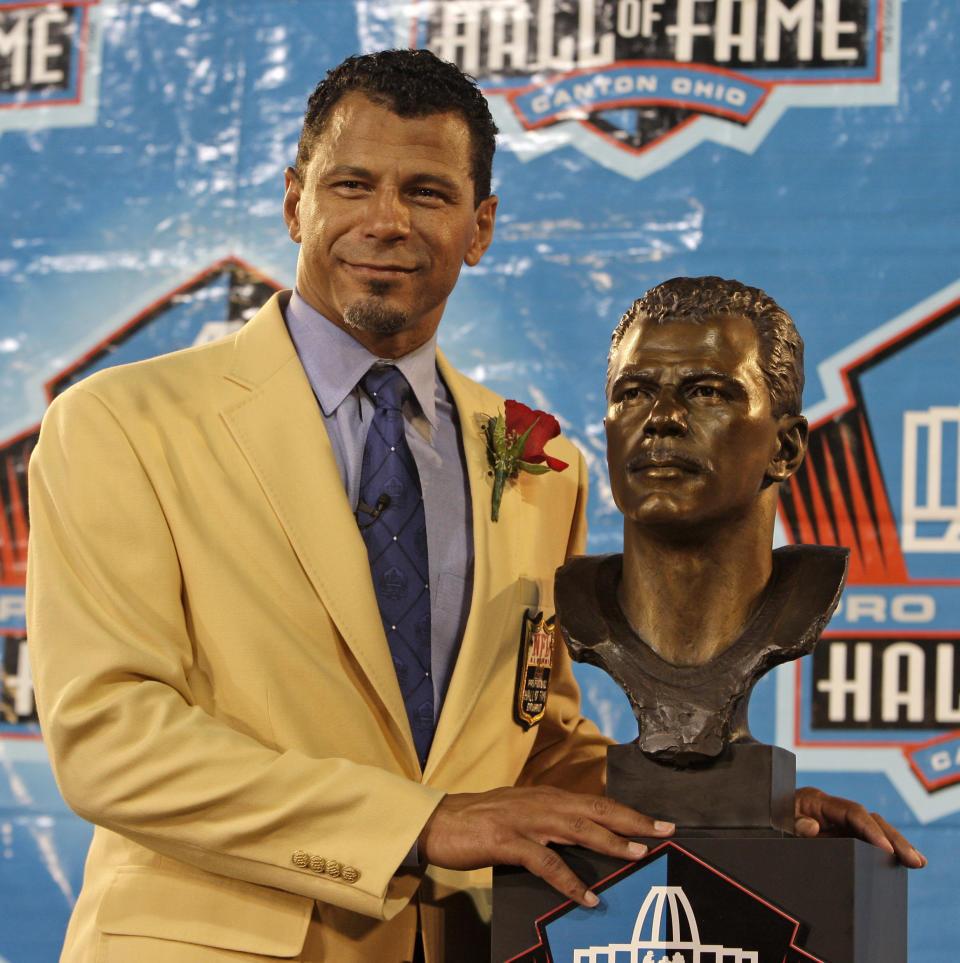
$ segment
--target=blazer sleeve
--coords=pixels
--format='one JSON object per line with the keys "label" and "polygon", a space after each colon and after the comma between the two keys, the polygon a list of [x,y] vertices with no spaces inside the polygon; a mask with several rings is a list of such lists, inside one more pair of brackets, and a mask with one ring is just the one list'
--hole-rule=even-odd
{"label": "blazer sleeve", "polygon": [[[56,778],[66,801],[79,815],[157,852],[221,875],[281,889],[373,917],[391,918],[405,906],[419,883],[416,874],[397,869],[443,794],[386,769],[338,758],[312,758],[297,749],[279,751],[261,734],[216,717],[193,699],[190,681],[198,660],[184,610],[178,549],[151,481],[122,425],[102,400],[80,386],[55,401],[47,413],[30,465],[30,538],[27,589],[29,643],[40,717]],[[298,864],[293,854],[301,851],[335,857],[357,870],[334,878]]]}

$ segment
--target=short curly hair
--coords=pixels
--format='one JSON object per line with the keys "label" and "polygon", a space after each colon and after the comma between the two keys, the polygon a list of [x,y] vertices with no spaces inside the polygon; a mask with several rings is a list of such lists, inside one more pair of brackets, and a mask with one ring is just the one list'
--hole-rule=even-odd
{"label": "short curly hair", "polygon": [[302,181],[316,141],[336,103],[347,93],[356,91],[403,118],[419,117],[448,112],[457,112],[468,126],[471,140],[471,172],[474,183],[474,202],[476,207],[491,194],[492,164],[498,130],[492,118],[487,101],[474,80],[453,64],[442,60],[426,49],[393,49],[349,57],[329,72],[309,97],[298,148],[296,171]]}
{"label": "short curly hair", "polygon": [[774,416],[801,414],[804,381],[803,358],[803,342],[790,315],[762,290],[715,276],[696,278],[678,277],[663,282],[648,291],[628,309],[613,332],[608,362],[608,382],[616,353],[629,328],[639,319],[659,326],[674,321],[704,322],[711,318],[735,315],[744,317],[752,323],[758,335],[761,367],[769,392]]}

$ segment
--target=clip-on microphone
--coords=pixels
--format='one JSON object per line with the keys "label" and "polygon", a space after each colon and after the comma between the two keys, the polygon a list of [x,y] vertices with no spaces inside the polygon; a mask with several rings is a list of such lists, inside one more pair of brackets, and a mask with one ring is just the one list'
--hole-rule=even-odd
{"label": "clip-on microphone", "polygon": [[362,501],[358,502],[357,511],[362,512],[370,516],[370,520],[361,524],[358,517],[358,525],[361,529],[368,527],[376,521],[380,516],[389,506],[391,502],[390,496],[386,493],[382,493],[377,500],[376,506],[372,507]]}

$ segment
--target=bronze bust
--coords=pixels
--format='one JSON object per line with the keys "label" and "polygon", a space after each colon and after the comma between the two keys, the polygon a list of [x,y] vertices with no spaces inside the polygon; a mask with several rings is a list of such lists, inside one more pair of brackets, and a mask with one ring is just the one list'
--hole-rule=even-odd
{"label": "bronze bust", "polygon": [[839,600],[846,572],[847,549],[803,545],[772,551],[778,487],[799,468],[807,447],[807,423],[800,413],[803,382],[803,344],[790,316],[762,291],[737,282],[709,277],[671,279],[650,290],[625,313],[613,335],[607,375],[607,458],[613,499],[625,518],[623,555],[573,558],[557,572],[557,618],[572,656],[608,671],[630,698],[640,731],[632,753],[680,770],[730,758],[734,747],[756,744],[747,726],[747,705],[754,683],[773,666],[811,651]]}

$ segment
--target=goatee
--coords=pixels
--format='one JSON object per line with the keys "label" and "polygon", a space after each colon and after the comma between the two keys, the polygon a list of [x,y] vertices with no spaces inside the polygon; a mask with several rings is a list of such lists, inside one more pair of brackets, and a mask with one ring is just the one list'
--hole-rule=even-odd
{"label": "goatee", "polygon": [[343,319],[346,325],[357,330],[383,335],[391,335],[403,329],[407,324],[408,320],[405,313],[389,306],[382,299],[390,285],[374,282],[370,287],[371,296],[355,302],[345,309]]}

